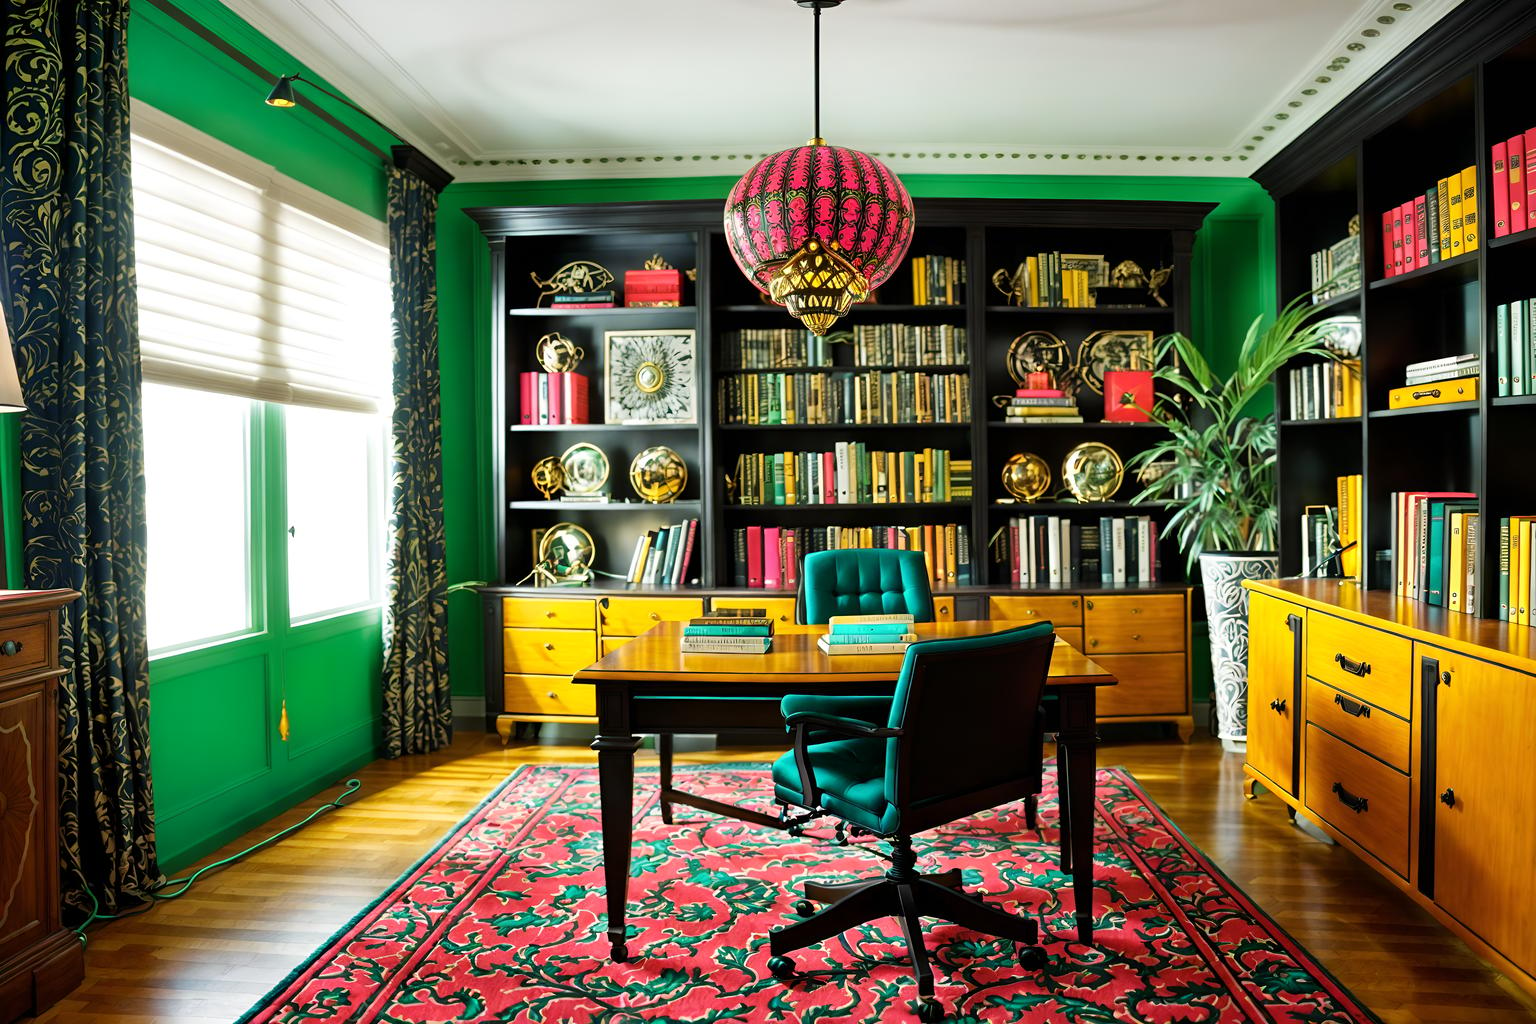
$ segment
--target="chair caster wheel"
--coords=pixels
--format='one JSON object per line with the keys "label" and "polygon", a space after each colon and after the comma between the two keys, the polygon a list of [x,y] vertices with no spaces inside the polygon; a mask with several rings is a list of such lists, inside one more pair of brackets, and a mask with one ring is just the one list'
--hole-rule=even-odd
{"label": "chair caster wheel", "polygon": [[943,1005],[934,999],[923,999],[918,1002],[917,1015],[919,1020],[923,1022],[938,1022],[944,1020],[946,1015]]}
{"label": "chair caster wheel", "polygon": [[1047,953],[1039,946],[1026,946],[1020,949],[1018,956],[1018,962],[1021,968],[1032,971],[1044,970],[1050,964],[1050,959]]}
{"label": "chair caster wheel", "polygon": [[786,979],[794,974],[795,966],[793,960],[785,956],[774,956],[769,959],[767,966],[770,972],[775,978]]}
{"label": "chair caster wheel", "polygon": [[800,899],[795,902],[793,908],[793,912],[800,917],[807,918],[813,916],[816,912],[815,905],[810,901],[806,899]]}

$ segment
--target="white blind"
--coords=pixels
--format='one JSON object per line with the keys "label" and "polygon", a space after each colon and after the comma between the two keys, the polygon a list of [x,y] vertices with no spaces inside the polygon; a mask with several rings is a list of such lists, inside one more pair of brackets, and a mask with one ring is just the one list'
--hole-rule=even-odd
{"label": "white blind", "polygon": [[133,110],[133,183],[142,369],[146,380],[276,402],[359,411],[388,408],[392,316],[385,226],[152,109],[136,103]]}

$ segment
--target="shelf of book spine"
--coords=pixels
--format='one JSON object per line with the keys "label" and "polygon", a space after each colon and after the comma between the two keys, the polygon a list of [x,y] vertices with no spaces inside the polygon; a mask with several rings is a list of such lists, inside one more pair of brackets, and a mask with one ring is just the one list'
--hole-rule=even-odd
{"label": "shelf of book spine", "polygon": [[871,450],[865,442],[839,441],[825,450],[743,453],[736,459],[737,506],[881,505],[903,503],[969,503],[972,494],[970,459],[953,459],[951,450],[931,448],[901,451]]}
{"label": "shelf of book spine", "polygon": [[879,548],[923,552],[932,586],[967,586],[974,582],[969,525],[961,523],[932,523],[919,525],[843,525],[807,526],[753,525],[731,528],[731,584],[740,588],[796,591],[799,585],[799,568],[805,556],[816,551]]}
{"label": "shelf of book spine", "polygon": [[1073,585],[1155,584],[1162,582],[1159,525],[1151,515],[1125,516],[1102,516],[1082,522],[1066,515],[1036,514],[1011,516],[992,538],[991,557],[1000,579],[1022,587],[1051,587]]}
{"label": "shelf of book spine", "polygon": [[968,372],[932,373],[913,370],[883,371],[831,370],[807,373],[767,372],[725,374],[718,382],[716,399],[722,424],[763,426],[828,425],[964,424],[969,422],[971,394]]}

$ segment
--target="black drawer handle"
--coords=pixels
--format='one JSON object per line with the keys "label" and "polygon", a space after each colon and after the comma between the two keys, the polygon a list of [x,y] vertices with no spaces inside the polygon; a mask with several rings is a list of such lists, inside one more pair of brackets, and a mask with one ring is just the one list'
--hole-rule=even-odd
{"label": "black drawer handle", "polygon": [[1454,807],[1456,800],[1454,792],[1452,788],[1448,788],[1439,796],[1439,800],[1447,807]]}
{"label": "black drawer handle", "polygon": [[1275,698],[1269,704],[1270,708],[1276,712],[1283,714],[1286,710],[1287,701],[1285,699]]}
{"label": "black drawer handle", "polygon": [[23,649],[23,642],[12,640],[7,640],[0,644],[0,655],[7,656],[11,656],[21,652]]}
{"label": "black drawer handle", "polygon": [[1335,660],[1343,671],[1361,678],[1369,674],[1371,670],[1369,663],[1352,661],[1340,653],[1336,653]]}
{"label": "black drawer handle", "polygon": [[1415,391],[1412,394],[1413,399],[1417,400],[1425,398],[1437,398],[1441,396],[1441,390],[1437,388],[1425,390]]}
{"label": "black drawer handle", "polygon": [[1370,718],[1371,710],[1368,705],[1350,700],[1341,694],[1335,694],[1334,701],[1346,714],[1359,718]]}
{"label": "black drawer handle", "polygon": [[1335,782],[1332,787],[1332,791],[1336,794],[1340,802],[1358,814],[1368,810],[1368,799],[1364,797],[1359,797],[1349,793],[1340,782]]}

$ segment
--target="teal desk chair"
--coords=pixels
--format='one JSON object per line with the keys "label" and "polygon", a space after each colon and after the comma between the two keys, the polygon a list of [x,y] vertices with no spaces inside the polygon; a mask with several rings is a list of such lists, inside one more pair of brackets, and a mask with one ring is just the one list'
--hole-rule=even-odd
{"label": "teal desk chair", "polygon": [[796,621],[803,624],[824,624],[834,615],[909,613],[919,622],[934,621],[933,605],[926,561],[921,552],[883,549],[854,549],[815,552],[805,556],[797,598]]}
{"label": "teal desk chair", "polygon": [[[770,972],[783,979],[795,971],[788,954],[880,917],[897,916],[907,940],[919,994],[919,1020],[943,1019],[919,923],[922,916],[942,918],[973,930],[1023,943],[1018,962],[1026,969],[1042,969],[1048,961],[1038,942],[1038,922],[1010,915],[963,891],[958,868],[930,875],[916,872],[911,836],[987,809],[1029,797],[1038,787],[1040,764],[1030,737],[1036,736],[1054,641],[1053,623],[1041,622],[995,634],[915,643],[908,649],[893,697],[789,694],[780,704],[795,745],[772,766],[775,795],[781,804],[806,809],[806,814],[786,817],[792,832],[823,814],[838,817],[840,839],[848,825],[890,841],[889,868],[882,877],[836,885],[807,883],[796,909],[805,919],[770,933]],[[814,915],[812,901],[831,904]]]}

